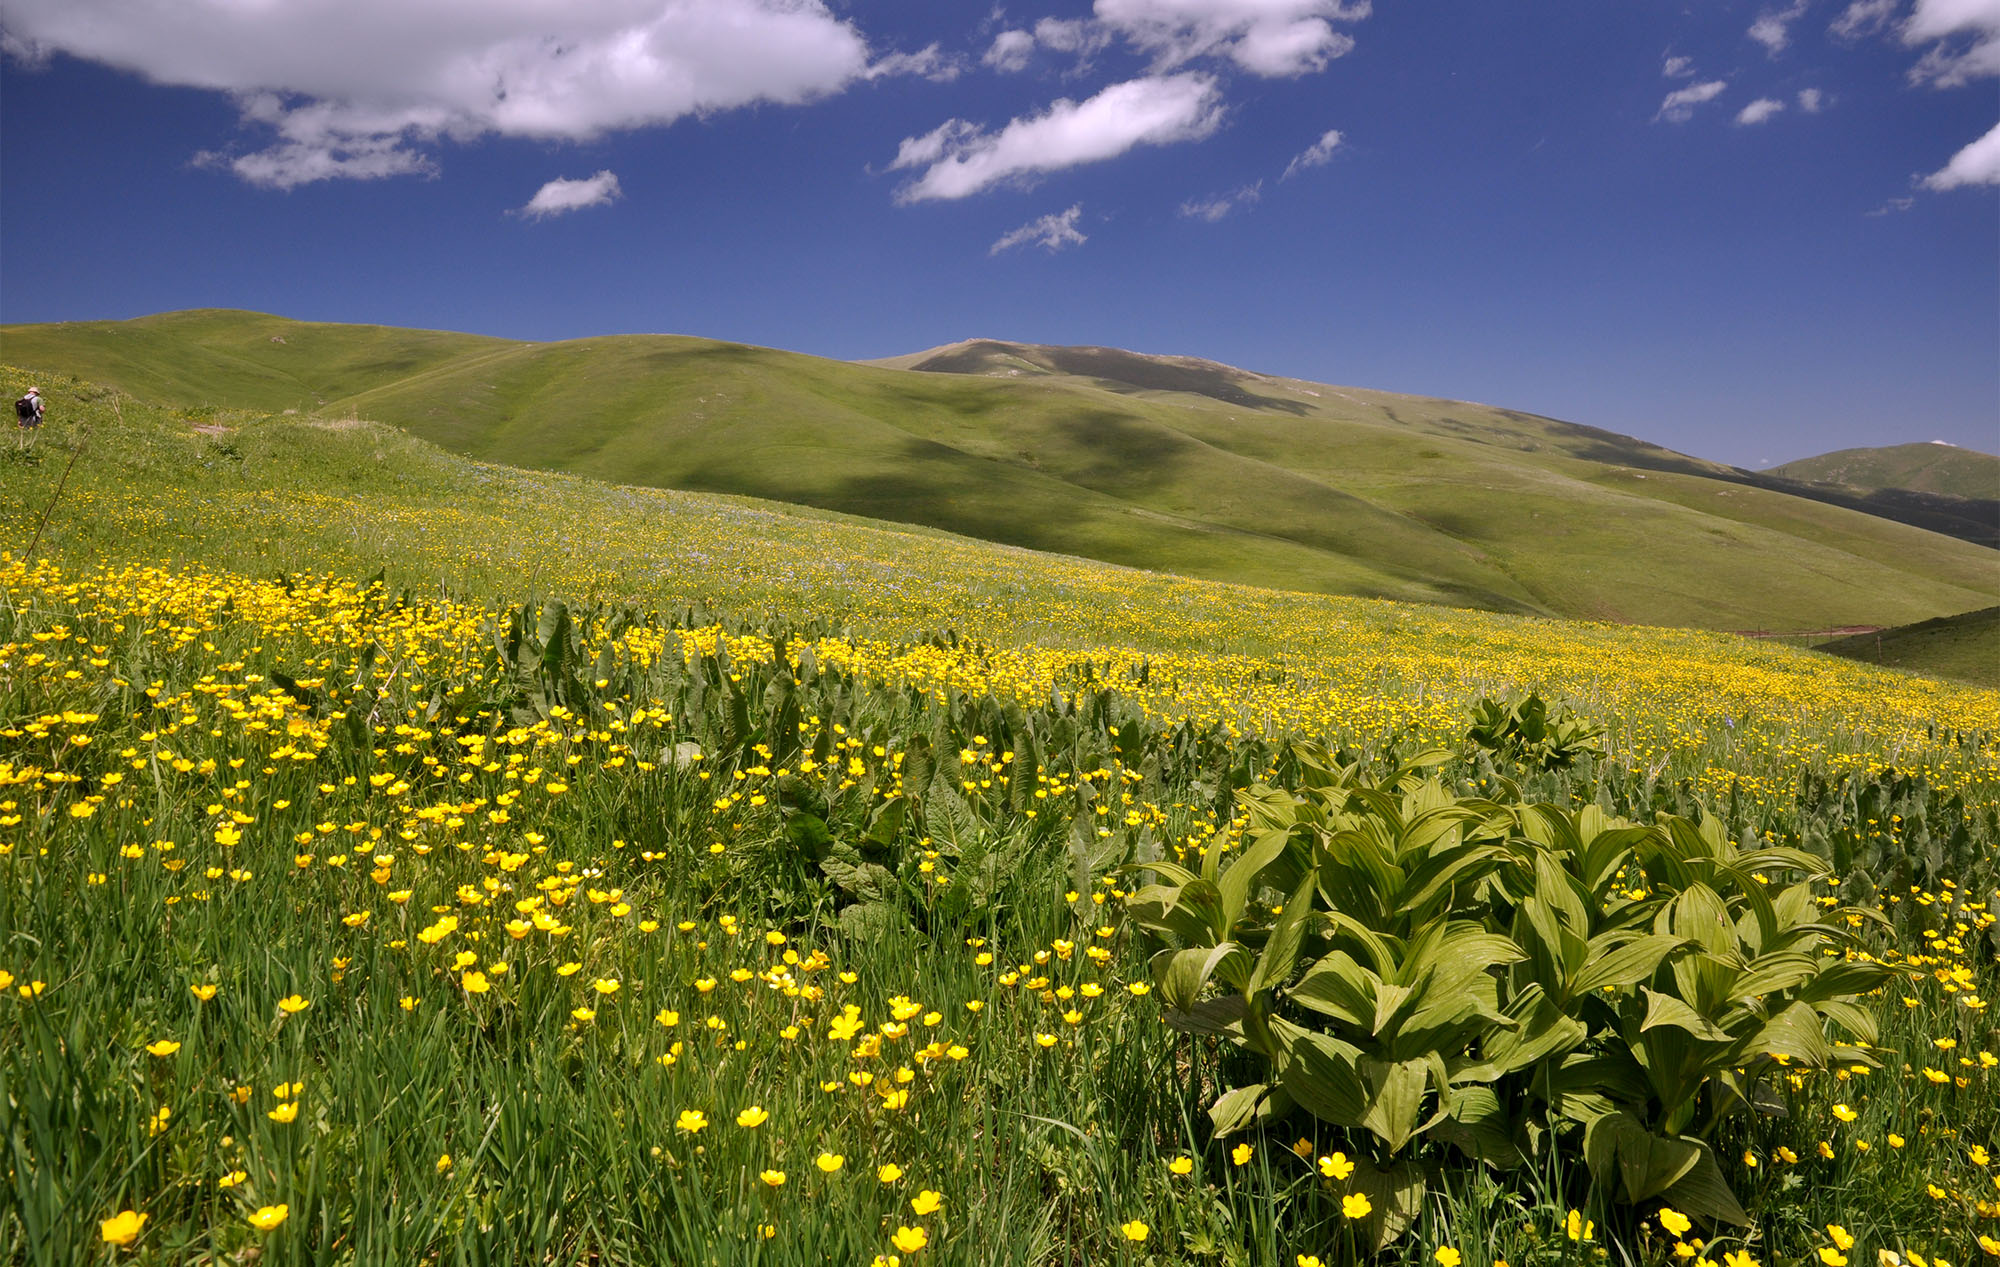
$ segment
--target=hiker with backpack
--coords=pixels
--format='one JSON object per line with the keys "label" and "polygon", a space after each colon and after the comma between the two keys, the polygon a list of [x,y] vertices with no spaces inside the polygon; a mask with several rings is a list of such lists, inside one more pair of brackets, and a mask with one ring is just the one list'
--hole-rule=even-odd
{"label": "hiker with backpack", "polygon": [[17,427],[24,429],[34,429],[42,426],[45,409],[45,405],[37,387],[31,386],[23,397],[16,400]]}

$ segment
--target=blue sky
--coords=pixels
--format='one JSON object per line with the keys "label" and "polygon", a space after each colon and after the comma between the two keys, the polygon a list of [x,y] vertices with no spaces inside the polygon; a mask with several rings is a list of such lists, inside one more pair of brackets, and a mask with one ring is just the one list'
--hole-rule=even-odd
{"label": "blue sky", "polygon": [[843,358],[889,355],[974,336],[1193,354],[1293,377],[1485,401],[1630,433],[1749,467],[1851,445],[1938,439],[2000,449],[2000,0],[1760,0],[1756,3],[1379,3],[1356,0],[1107,0],[979,6],[748,0],[0,0],[0,321],[107,319],[202,305],[543,339],[642,331],[700,334]]}

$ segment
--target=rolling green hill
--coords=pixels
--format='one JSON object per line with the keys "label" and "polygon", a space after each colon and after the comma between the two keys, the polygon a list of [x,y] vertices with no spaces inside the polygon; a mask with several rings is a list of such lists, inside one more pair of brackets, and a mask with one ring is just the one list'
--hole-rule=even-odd
{"label": "rolling green hill", "polygon": [[1854,635],[1819,644],[1815,649],[1849,659],[2000,688],[2000,605],[1872,633]]}
{"label": "rolling green hill", "polygon": [[1147,568],[1270,586],[1639,623],[1773,629],[1898,623],[1989,605],[2000,591],[2000,556],[1970,544],[1763,485],[1741,472],[1608,432],[1487,406],[1279,379],[1191,358],[978,341],[866,365],[694,338],[632,335],[535,344],[448,334],[293,322],[260,314],[205,311],[140,321],[0,328],[0,360],[109,383],[146,400],[379,419],[477,459],[654,486],[752,495]]}
{"label": "rolling green hill", "polygon": [[1864,491],[1899,489],[1975,500],[2000,501],[2000,456],[1942,443],[1915,443],[1891,446],[1844,449],[1771,467],[1767,473],[1801,481],[1839,485]]}

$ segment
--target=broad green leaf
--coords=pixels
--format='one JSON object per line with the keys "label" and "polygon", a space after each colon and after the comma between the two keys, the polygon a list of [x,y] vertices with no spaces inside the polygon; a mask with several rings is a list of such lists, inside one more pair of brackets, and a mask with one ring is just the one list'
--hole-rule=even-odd
{"label": "broad green leaf", "polygon": [[1369,1094],[1356,1072],[1359,1049],[1330,1036],[1309,1031],[1281,1019],[1274,1019],[1270,1027],[1280,1046],[1280,1081],[1290,1098],[1318,1119],[1340,1126],[1356,1127],[1369,1109]]}
{"label": "broad green leaf", "polygon": [[1245,848],[1235,855],[1216,878],[1215,883],[1221,898],[1221,908],[1225,929],[1232,932],[1243,917],[1249,898],[1256,894],[1258,880],[1269,865],[1284,853],[1291,837],[1288,829],[1273,829],[1257,834]]}
{"label": "broad green leaf", "polygon": [[1382,982],[1375,974],[1357,963],[1343,951],[1334,951],[1315,962],[1286,993],[1286,998],[1310,1009],[1343,1021],[1358,1030],[1367,1030],[1375,1011],[1374,997]]}
{"label": "broad green leaf", "polygon": [[1313,898],[1317,888],[1317,873],[1309,868],[1295,892],[1290,895],[1263,951],[1259,956],[1245,992],[1252,997],[1283,984],[1290,976],[1295,965],[1312,912]]}
{"label": "broad green leaf", "polygon": [[1668,956],[1691,943],[1679,937],[1657,934],[1649,934],[1601,950],[1593,939],[1591,955],[1581,971],[1568,984],[1568,998],[1579,998],[1601,989],[1631,986],[1650,977]]}
{"label": "broad green leaf", "polygon": [[1225,1137],[1251,1124],[1255,1120],[1258,1108],[1272,1089],[1271,1084],[1259,1083],[1234,1089],[1226,1093],[1211,1106],[1209,1113],[1216,1138]]}
{"label": "broad green leaf", "polygon": [[1165,1005],[1186,1013],[1194,1007],[1209,979],[1233,957],[1248,954],[1235,942],[1225,942],[1218,945],[1177,951],[1164,950],[1153,956],[1149,965]]}
{"label": "broad green leaf", "polygon": [[1668,1190],[1690,1174],[1705,1156],[1696,1142],[1655,1134],[1630,1112],[1616,1112],[1593,1121],[1585,1130],[1585,1162],[1599,1184],[1609,1186],[1616,1182],[1629,1203],[1644,1202]]}
{"label": "broad green leaf", "polygon": [[1736,1226],[1748,1226],[1751,1221],[1731,1190],[1708,1146],[1700,1141],[1690,1141],[1701,1155],[1696,1163],[1682,1179],[1659,1194],[1664,1203],[1686,1214]]}
{"label": "broad green leaf", "polygon": [[1640,1029],[1642,1033],[1660,1027],[1669,1027],[1680,1030],[1701,1041],[1725,1043],[1731,1041],[1731,1036],[1680,999],[1645,987],[1642,991],[1648,1002],[1648,1009]]}
{"label": "broad green leaf", "polygon": [[1391,1063],[1364,1057],[1357,1064],[1357,1072],[1370,1097],[1359,1123],[1382,1139],[1392,1154],[1400,1150],[1418,1129],[1423,1102],[1430,1080],[1429,1065],[1421,1059]]}

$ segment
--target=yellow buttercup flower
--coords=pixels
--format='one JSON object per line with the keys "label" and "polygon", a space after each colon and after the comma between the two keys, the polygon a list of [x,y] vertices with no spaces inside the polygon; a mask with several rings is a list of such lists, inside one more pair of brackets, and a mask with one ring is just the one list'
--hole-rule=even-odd
{"label": "yellow buttercup flower", "polygon": [[877,1168],[877,1179],[884,1184],[893,1183],[902,1177],[904,1173],[903,1169],[894,1163],[887,1163]]}
{"label": "yellow buttercup flower", "polygon": [[1434,1258],[1440,1267],[1461,1267],[1462,1255],[1457,1249],[1449,1247],[1439,1247],[1434,1254]]}
{"label": "yellow buttercup flower", "polygon": [[704,1112],[697,1109],[686,1109],[679,1113],[676,1124],[678,1129],[691,1133],[697,1133],[706,1127],[709,1123]]}
{"label": "yellow buttercup flower", "polygon": [[219,989],[217,985],[210,983],[191,985],[190,992],[199,1000],[204,1002],[213,998]]}
{"label": "yellow buttercup flower", "polygon": [[162,1039],[146,1045],[145,1050],[153,1056],[162,1058],[175,1054],[181,1047],[181,1042]]}
{"label": "yellow buttercup flower", "polygon": [[1167,1167],[1170,1172],[1177,1176],[1184,1176],[1192,1172],[1194,1164],[1192,1158],[1183,1155],[1168,1162]]}
{"label": "yellow buttercup flower", "polygon": [[278,1005],[286,1014],[295,1014],[302,1011],[311,1006],[310,1001],[295,993],[279,1001]]}
{"label": "yellow buttercup flower", "polygon": [[773,1169],[766,1169],[760,1172],[760,1179],[768,1186],[772,1188],[782,1187],[786,1181],[785,1171]]}
{"label": "yellow buttercup flower", "polygon": [[1134,1219],[1120,1225],[1120,1231],[1127,1240],[1135,1244],[1144,1242],[1149,1236],[1151,1229],[1146,1223],[1140,1220]]}
{"label": "yellow buttercup flower", "polygon": [[1346,1180],[1353,1172],[1356,1167],[1342,1152],[1336,1152],[1318,1159],[1317,1167],[1321,1175],[1327,1178],[1342,1181]]}
{"label": "yellow buttercup flower", "polygon": [[753,1104],[737,1114],[735,1119],[737,1126],[745,1128],[755,1128],[767,1122],[770,1115],[758,1105]]}
{"label": "yellow buttercup flower", "polygon": [[830,1175],[839,1171],[844,1164],[845,1159],[843,1155],[826,1152],[821,1152],[815,1159],[816,1166],[823,1172]]}
{"label": "yellow buttercup flower", "polygon": [[290,1123],[296,1119],[299,1109],[299,1102],[294,1100],[281,1103],[266,1113],[270,1120],[281,1123]]}
{"label": "yellow buttercup flower", "polygon": [[104,1242],[119,1246],[130,1245],[138,1236],[150,1216],[126,1209],[109,1219],[102,1220],[100,1224],[101,1237]]}
{"label": "yellow buttercup flower", "polygon": [[265,1231],[272,1230],[284,1222],[288,1216],[289,1208],[287,1204],[280,1204],[262,1207],[247,1216],[247,1221],[255,1228]]}
{"label": "yellow buttercup flower", "polygon": [[892,1244],[903,1253],[913,1253],[924,1248],[929,1240],[927,1232],[924,1228],[900,1226],[891,1238]]}
{"label": "yellow buttercup flower", "polygon": [[942,1193],[927,1189],[921,1191],[910,1203],[913,1210],[918,1216],[928,1216],[936,1212],[942,1205]]}
{"label": "yellow buttercup flower", "polygon": [[1662,1227],[1671,1235],[1682,1238],[1691,1227],[1693,1223],[1687,1216],[1669,1207],[1663,1207],[1659,1212],[1659,1219]]}
{"label": "yellow buttercup flower", "polygon": [[1367,1217],[1373,1209],[1372,1204],[1365,1194],[1351,1193],[1342,1197],[1342,1211],[1345,1217],[1351,1220],[1357,1220]]}
{"label": "yellow buttercup flower", "polygon": [[1255,1150],[1253,1146],[1247,1143],[1243,1143],[1236,1146],[1231,1153],[1232,1162],[1239,1167],[1246,1164],[1252,1159]]}

